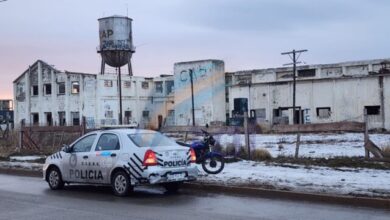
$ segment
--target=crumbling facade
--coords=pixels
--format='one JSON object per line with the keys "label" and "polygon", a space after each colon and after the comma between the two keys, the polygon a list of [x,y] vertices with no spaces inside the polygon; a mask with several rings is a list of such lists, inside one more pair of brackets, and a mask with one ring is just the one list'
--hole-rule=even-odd
{"label": "crumbling facade", "polygon": [[[83,117],[85,118],[86,126],[92,128],[108,125],[118,125],[119,113],[118,80],[116,74],[93,74],[59,71],[43,61],[38,60],[14,81],[15,118],[16,126],[22,123],[29,125],[57,125],[61,126],[70,125],[80,125]],[[177,89],[182,95],[186,95],[181,90],[187,91],[189,85],[181,83],[184,78],[177,80],[175,76],[167,75],[151,78],[145,77],[122,75],[123,124],[137,125],[142,128],[156,128],[169,125],[187,125],[187,121],[180,118],[188,118],[191,113],[186,101],[175,96],[175,83],[181,86]],[[195,83],[207,81],[208,85],[213,85],[213,75],[218,75],[218,82],[224,89],[224,70],[222,61],[209,60],[193,62],[184,68],[201,67],[202,75],[195,73]],[[197,125],[204,125],[213,121],[225,121],[225,115],[219,115],[218,107],[214,107],[213,100],[205,99],[201,101],[197,99]],[[207,94],[210,98],[217,94],[211,89]],[[180,68],[185,64],[176,64],[175,67]],[[179,111],[180,115],[176,117],[175,111]],[[219,103],[224,104],[224,96]]]}
{"label": "crumbling facade", "polygon": [[[157,128],[170,125],[192,125],[192,93],[194,106],[195,125],[234,124],[234,119],[240,118],[246,112],[259,124],[271,126],[274,124],[319,123],[347,121],[363,121],[366,111],[369,128],[390,129],[390,89],[390,64],[384,59],[331,64],[299,66],[297,72],[296,112],[292,110],[293,85],[292,68],[274,68],[225,73],[223,60],[206,60],[176,63],[174,67],[174,75],[163,75],[152,78],[122,75],[123,113],[123,124],[134,124],[144,128]],[[91,74],[59,71],[46,63],[39,60],[14,81],[14,106],[16,127],[22,121],[27,124],[52,125],[79,125],[84,117],[89,128],[118,124],[119,110],[117,74]],[[296,114],[296,122],[293,121],[293,114]]]}
{"label": "crumbling facade", "polygon": [[258,123],[267,125],[278,124],[338,122],[343,121],[364,121],[364,115],[366,111],[369,128],[390,129],[390,88],[390,66],[386,60],[368,60],[366,61],[348,62],[333,64],[300,66],[297,71],[296,94],[296,122],[293,121],[292,101],[293,97],[293,73],[292,68],[277,68],[242,71],[227,74],[231,83],[229,87],[229,116],[232,117],[236,114],[241,114],[246,110]]}

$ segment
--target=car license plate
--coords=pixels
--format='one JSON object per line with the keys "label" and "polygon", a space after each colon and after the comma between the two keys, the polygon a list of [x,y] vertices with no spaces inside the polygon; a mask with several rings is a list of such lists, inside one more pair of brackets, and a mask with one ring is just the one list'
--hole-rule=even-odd
{"label": "car license plate", "polygon": [[167,176],[169,181],[170,180],[181,180],[185,178],[185,174],[183,173],[176,173],[174,174],[168,174]]}

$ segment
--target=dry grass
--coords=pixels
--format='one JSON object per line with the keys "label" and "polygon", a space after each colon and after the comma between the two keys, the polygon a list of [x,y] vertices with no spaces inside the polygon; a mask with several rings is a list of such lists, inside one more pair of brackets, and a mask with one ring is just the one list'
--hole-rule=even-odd
{"label": "dry grass", "polygon": [[236,148],[234,144],[230,143],[229,143],[224,150],[224,155],[229,156],[236,156]]}
{"label": "dry grass", "polygon": [[267,149],[261,148],[257,148],[259,149],[256,149],[251,152],[251,156],[252,160],[257,161],[261,161],[268,160],[272,159],[272,157],[270,153]]}
{"label": "dry grass", "polygon": [[384,157],[389,158],[390,158],[390,146],[384,146],[386,147],[382,147],[382,153]]}

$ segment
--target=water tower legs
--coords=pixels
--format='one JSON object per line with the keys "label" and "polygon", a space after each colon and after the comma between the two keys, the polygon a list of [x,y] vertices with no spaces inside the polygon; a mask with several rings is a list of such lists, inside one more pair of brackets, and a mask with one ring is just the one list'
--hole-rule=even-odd
{"label": "water tower legs", "polygon": [[105,62],[102,58],[101,65],[101,73],[99,74],[104,75],[105,71]]}
{"label": "water tower legs", "polygon": [[130,76],[134,76],[133,75],[132,69],[131,58],[129,58],[128,65],[128,73]]}

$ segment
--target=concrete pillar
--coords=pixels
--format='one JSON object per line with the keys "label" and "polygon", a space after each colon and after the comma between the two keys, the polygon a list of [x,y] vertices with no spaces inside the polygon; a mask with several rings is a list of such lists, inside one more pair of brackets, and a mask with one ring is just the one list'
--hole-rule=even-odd
{"label": "concrete pillar", "polygon": [[43,72],[42,65],[42,64],[39,60],[38,65],[38,107],[39,121],[39,125],[44,125],[45,123],[45,118],[44,113],[42,109],[43,104],[44,106],[43,99],[43,75],[42,70]]}
{"label": "concrete pillar", "polygon": [[25,86],[26,94],[26,110],[25,114],[26,124],[30,124],[31,122],[31,79],[30,81],[31,73],[31,66],[29,66],[29,69],[26,75],[26,88]]}
{"label": "concrete pillar", "polygon": [[82,120],[83,116],[85,116],[84,111],[84,95],[85,97],[84,88],[84,75],[80,75],[79,86],[80,86],[79,99],[79,111],[80,123]]}
{"label": "concrete pillar", "polygon": [[69,97],[71,94],[71,85],[69,76],[66,72],[65,81],[65,115],[66,125],[70,125],[70,110],[69,101]]}
{"label": "concrete pillar", "polygon": [[55,78],[55,74],[53,69],[51,69],[51,90],[52,88],[51,95],[51,102],[52,108],[51,106],[52,118],[52,123],[53,125],[57,125],[59,124],[58,113],[57,93],[57,86]]}

